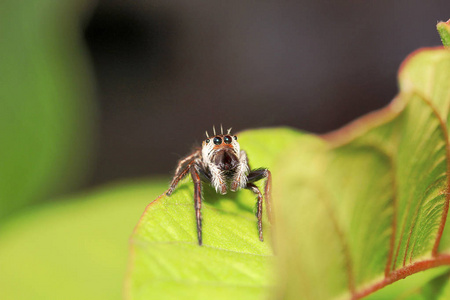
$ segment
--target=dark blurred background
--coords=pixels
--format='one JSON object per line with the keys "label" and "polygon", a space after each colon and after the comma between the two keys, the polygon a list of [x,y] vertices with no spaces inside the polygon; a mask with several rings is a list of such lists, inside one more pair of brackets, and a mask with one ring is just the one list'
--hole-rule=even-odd
{"label": "dark blurred background", "polygon": [[449,19],[450,13],[450,1],[274,1],[138,1],[102,0],[96,6],[85,24],[84,35],[95,73],[100,113],[100,132],[89,186],[123,178],[146,176],[158,174],[169,176],[176,166],[177,160],[203,139],[205,130],[210,131],[213,124],[240,131],[249,128],[286,125],[315,133],[323,133],[337,128],[365,113],[384,106],[394,97],[397,91],[396,78],[397,69],[404,58],[418,47],[441,45],[435,27],[436,21]]}

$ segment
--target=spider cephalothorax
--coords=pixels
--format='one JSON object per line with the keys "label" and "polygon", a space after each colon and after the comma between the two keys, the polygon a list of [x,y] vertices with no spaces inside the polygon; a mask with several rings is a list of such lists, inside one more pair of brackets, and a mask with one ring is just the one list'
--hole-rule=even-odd
{"label": "spider cephalothorax", "polygon": [[242,188],[248,189],[257,195],[257,211],[259,238],[263,242],[262,225],[262,203],[263,197],[259,189],[254,183],[260,179],[267,178],[264,190],[264,196],[270,220],[270,200],[271,174],[269,170],[262,168],[250,170],[247,156],[245,151],[241,150],[236,136],[230,134],[231,128],[224,134],[221,127],[221,134],[216,134],[214,126],[213,128],[214,136],[210,137],[206,131],[207,139],[202,142],[202,148],[195,151],[183,159],[179,161],[174,177],[169,188],[166,193],[169,197],[171,195],[179,181],[183,178],[190,172],[194,183],[194,199],[197,223],[198,243],[202,246],[201,202],[202,204],[202,181],[209,183],[213,186],[218,193],[225,194],[229,190],[234,192]]}

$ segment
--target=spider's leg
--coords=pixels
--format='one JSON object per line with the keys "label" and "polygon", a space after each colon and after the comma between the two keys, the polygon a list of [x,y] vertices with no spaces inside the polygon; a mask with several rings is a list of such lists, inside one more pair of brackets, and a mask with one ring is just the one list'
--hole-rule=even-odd
{"label": "spider's leg", "polygon": [[199,156],[200,152],[198,150],[196,151],[195,151],[186,157],[182,159],[178,162],[177,168],[175,172],[175,174],[178,174],[182,168],[185,163],[188,162],[192,161]]}
{"label": "spider's leg", "polygon": [[264,196],[266,207],[268,218],[270,223],[272,223],[271,199],[271,193],[272,179],[271,172],[267,169],[255,169],[250,172],[247,177],[248,178],[248,182],[251,183],[258,181],[266,177],[266,181],[264,187]]}
{"label": "spider's leg", "polygon": [[[183,159],[179,161],[176,171],[168,190],[166,191],[166,195],[169,196],[171,195],[179,182],[181,180],[186,176],[189,171],[189,170],[194,163],[200,153],[201,152],[197,151]],[[183,169],[183,165],[187,162],[188,162],[186,166],[185,165]]]}
{"label": "spider's leg", "polygon": [[241,188],[245,188],[245,187],[247,183],[247,178],[246,174],[249,173],[250,167],[249,169],[248,159],[245,151],[241,149],[239,156],[239,161],[240,163],[232,182],[230,187],[231,191],[236,191]]}
{"label": "spider's leg", "polygon": [[191,167],[192,163],[190,163],[183,169],[178,173],[180,174],[175,174],[174,178],[173,178],[168,190],[166,191],[166,195],[169,196],[172,194],[175,188],[179,182],[181,180],[186,176],[189,171],[190,167]]}
{"label": "spider's leg", "polygon": [[260,241],[263,241],[262,221],[262,203],[263,197],[260,191],[256,185],[252,183],[247,183],[247,184],[245,188],[250,190],[255,194],[257,195],[257,211],[256,215],[258,220],[258,227],[259,237]]}
{"label": "spider's leg", "polygon": [[223,178],[222,172],[218,167],[214,165],[210,165],[209,167],[210,181],[216,192],[222,194],[222,195],[227,193],[227,187],[225,182]]}
{"label": "spider's leg", "polygon": [[264,195],[265,199],[266,207],[268,218],[270,223],[272,223],[272,214],[271,205],[272,201],[271,199],[272,179],[271,173],[268,169],[267,171],[267,177],[264,188]]}
{"label": "spider's leg", "polygon": [[202,193],[202,186],[200,176],[198,172],[194,166],[190,170],[191,176],[193,180],[194,184],[194,198],[195,210],[196,214],[197,228],[198,242],[201,247],[202,243],[202,219],[201,215]]}
{"label": "spider's leg", "polygon": [[195,166],[198,173],[202,182],[206,182],[210,184],[211,184],[212,180],[210,172],[198,164],[195,165]]}

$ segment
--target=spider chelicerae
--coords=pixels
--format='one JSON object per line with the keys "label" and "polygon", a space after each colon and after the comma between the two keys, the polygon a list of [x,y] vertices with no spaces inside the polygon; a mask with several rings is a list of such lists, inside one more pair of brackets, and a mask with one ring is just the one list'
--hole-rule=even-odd
{"label": "spider chelicerae", "polygon": [[190,173],[194,184],[194,203],[196,216],[198,241],[199,245],[202,245],[202,219],[201,215],[202,195],[202,182],[210,183],[217,193],[226,194],[228,190],[235,192],[242,188],[250,190],[257,196],[257,208],[256,215],[258,222],[259,239],[263,242],[262,221],[262,206],[263,196],[260,189],[253,183],[265,178],[264,194],[269,220],[271,215],[270,208],[271,172],[265,168],[260,168],[251,170],[249,164],[246,152],[240,149],[237,136],[231,134],[231,127],[225,135],[221,125],[221,134],[216,134],[215,126],[213,129],[214,136],[209,137],[208,132],[206,132],[207,139],[202,142],[202,147],[196,149],[190,154],[179,161],[175,174],[166,195],[170,197],[180,180]]}

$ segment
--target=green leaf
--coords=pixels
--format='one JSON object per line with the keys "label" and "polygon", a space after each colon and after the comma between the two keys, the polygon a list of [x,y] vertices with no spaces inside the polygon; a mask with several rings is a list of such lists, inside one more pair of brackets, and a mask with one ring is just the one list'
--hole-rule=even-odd
{"label": "green leaf", "polygon": [[[171,197],[162,196],[149,205],[134,233],[131,241],[130,270],[126,282],[127,299],[166,298],[179,298],[188,295],[194,299],[210,298],[223,299],[234,297],[253,299],[266,297],[270,288],[275,287],[275,298],[292,299],[355,299],[372,294],[375,300],[378,291],[392,283],[424,270],[450,264],[450,235],[444,227],[449,208],[449,161],[450,53],[441,47],[416,52],[406,59],[399,72],[400,94],[388,107],[368,115],[337,131],[321,137],[281,129],[248,131],[242,135],[242,147],[247,150],[253,167],[268,166],[272,171],[276,224],[275,233],[278,262],[274,272],[272,253],[268,244],[257,241],[256,222],[251,209],[255,197],[246,191],[221,197],[209,188],[205,191],[203,208],[204,226],[203,232],[205,247],[197,246],[192,184],[186,180]],[[400,296],[407,292],[416,293],[411,287],[420,283],[429,294],[428,284],[435,285],[435,278],[449,269],[435,269],[424,276],[412,276],[387,295]],[[269,230],[265,223],[266,237]]]}
{"label": "green leaf", "polygon": [[276,229],[282,261],[279,267],[279,292],[286,299],[324,299],[358,297],[369,294],[393,282],[416,272],[444,264],[450,264],[449,234],[445,231],[441,238],[448,211],[448,178],[449,164],[448,115],[450,99],[450,52],[441,48],[417,52],[406,60],[399,75],[401,93],[387,108],[371,114],[336,132],[325,136],[325,140],[314,153],[302,143],[284,155],[285,159],[274,170],[274,193],[278,224]]}
{"label": "green leaf", "polygon": [[[371,300],[393,300],[418,299],[429,300],[440,299],[444,292],[445,288],[448,283],[449,267],[444,266],[441,267],[410,275],[407,279],[398,281],[370,295],[364,299]],[[441,298],[445,300],[449,298]]]}
{"label": "green leaf", "polygon": [[442,41],[443,45],[447,47],[450,47],[450,20],[446,21],[448,22],[439,22],[437,25],[437,29]]}
{"label": "green leaf", "polygon": [[[232,298],[247,299],[258,299],[266,295],[275,282],[269,273],[274,260],[271,248],[270,226],[264,221],[264,243],[258,240],[257,222],[254,212],[256,200],[254,195],[247,190],[221,196],[204,184],[204,199],[202,207],[203,225],[203,246],[198,246],[193,199],[193,185],[188,179],[181,183],[170,197],[162,195],[149,205],[136,228],[131,240],[130,269],[126,282],[126,294],[128,299],[228,299]],[[267,129],[265,130],[245,132],[239,135],[241,147],[247,151],[252,167],[272,167],[278,156],[302,137],[302,134],[289,129]]]}
{"label": "green leaf", "polygon": [[71,197],[57,203],[47,204],[40,208],[22,213],[2,224],[0,228],[0,294],[2,299],[72,299],[76,300],[103,299],[121,299],[124,274],[126,270],[126,260],[128,253],[127,241],[138,217],[150,200],[155,198],[169,180],[156,180],[152,182],[146,181],[140,183],[113,185],[91,192]]}
{"label": "green leaf", "polygon": [[245,298],[261,298],[278,282],[278,296],[285,298],[325,299],[367,295],[390,283],[414,273],[437,265],[450,263],[448,256],[438,256],[438,247],[443,254],[448,236],[441,236],[448,207],[447,189],[448,151],[447,114],[450,95],[448,87],[450,55],[446,50],[437,49],[417,53],[408,59],[400,74],[401,94],[389,107],[366,117],[324,139],[279,129],[246,132],[241,136],[242,146],[247,150],[254,166],[269,166],[274,175],[274,200],[276,204],[277,238],[280,260],[278,276],[273,276],[271,251],[268,243],[260,243],[257,238],[256,221],[252,211],[254,197],[247,191],[223,197],[206,188],[203,210],[205,247],[197,246],[192,184],[186,180],[171,197],[162,196],[149,205],[133,235],[130,260],[131,270],[127,279],[127,295],[129,299],[156,298],[160,297],[177,298],[188,295],[195,299],[240,297]]}
{"label": "green leaf", "polygon": [[448,272],[442,276],[444,276],[444,278],[442,278],[444,282],[443,287],[437,299],[440,300],[445,300],[450,298],[450,273]]}
{"label": "green leaf", "polygon": [[49,0],[31,1],[5,0],[0,4],[0,36],[2,43],[0,50],[0,190],[0,219],[25,204],[41,200],[77,184],[88,165],[89,142],[92,129],[92,102],[90,77],[80,40],[80,32],[78,24],[83,1],[53,1]]}

